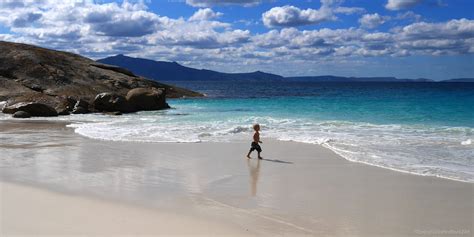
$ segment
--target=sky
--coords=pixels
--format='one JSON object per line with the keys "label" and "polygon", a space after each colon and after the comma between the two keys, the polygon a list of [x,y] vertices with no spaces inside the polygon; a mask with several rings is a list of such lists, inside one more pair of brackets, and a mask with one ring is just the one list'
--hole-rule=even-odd
{"label": "sky", "polygon": [[285,76],[329,75],[367,77],[382,76],[392,76],[400,78],[428,78],[438,80],[456,78],[474,77],[474,0],[246,0],[130,0],[126,1],[100,0],[0,0],[0,40],[32,44],[48,48],[67,51],[97,59],[118,54],[167,61],[174,61],[187,66],[227,72],[249,72],[258,70]]}

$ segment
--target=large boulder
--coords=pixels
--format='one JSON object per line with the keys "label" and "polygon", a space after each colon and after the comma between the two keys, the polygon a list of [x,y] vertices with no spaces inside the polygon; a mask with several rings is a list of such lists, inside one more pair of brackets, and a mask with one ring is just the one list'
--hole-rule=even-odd
{"label": "large boulder", "polygon": [[56,107],[57,108],[55,108],[58,113],[58,115],[68,115],[73,111],[74,107],[77,102],[73,97],[67,96],[61,96],[57,98],[60,100],[58,101],[60,101]]}
{"label": "large boulder", "polygon": [[73,114],[85,114],[90,112],[89,109],[89,103],[86,101],[81,99],[77,101],[72,111]]}
{"label": "large boulder", "polygon": [[72,114],[71,113],[68,109],[64,108],[56,108],[56,109],[58,113],[58,115],[63,116]]}
{"label": "large boulder", "polygon": [[114,93],[109,93],[105,92],[107,93],[101,93],[96,96],[93,102],[93,105],[96,110],[103,112],[133,112],[133,110],[128,102],[125,97],[122,96]]}
{"label": "large boulder", "polygon": [[3,108],[2,112],[5,113],[9,114],[13,114],[18,111],[23,111],[28,113],[32,116],[45,117],[58,116],[58,115],[57,111],[53,108],[47,105],[39,103],[33,102],[22,102]]}
{"label": "large boulder", "polygon": [[28,112],[22,111],[18,111],[14,113],[13,116],[15,118],[30,118],[31,116]]}
{"label": "large boulder", "polygon": [[129,103],[131,107],[134,111],[149,110],[157,110],[170,108],[166,101],[165,96],[165,92],[163,89],[153,88],[136,88],[129,91],[126,96],[126,99]]}

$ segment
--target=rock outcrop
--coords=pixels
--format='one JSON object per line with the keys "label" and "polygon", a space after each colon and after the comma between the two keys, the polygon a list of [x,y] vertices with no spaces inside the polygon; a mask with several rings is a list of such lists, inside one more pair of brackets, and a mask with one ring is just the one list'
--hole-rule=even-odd
{"label": "rock outcrop", "polygon": [[115,93],[109,93],[105,92],[107,93],[101,93],[96,96],[93,103],[94,108],[99,111],[104,112],[120,112],[125,113],[130,112],[134,112],[130,105],[124,96],[119,95]]}
{"label": "rock outcrop", "polygon": [[126,97],[113,93],[108,92],[99,94],[96,96],[93,102],[93,106],[94,110],[101,112],[114,112],[127,113],[140,111],[155,110],[165,109],[170,108],[166,101],[165,97],[165,93],[163,89],[151,88],[136,88],[131,90],[127,93]]}
{"label": "rock outcrop", "polygon": [[14,113],[13,116],[15,118],[30,118],[31,116],[28,112],[22,111],[18,111]]}
{"label": "rock outcrop", "polygon": [[75,104],[72,111],[73,114],[85,114],[90,112],[89,107],[89,103],[87,101],[80,99]]}
{"label": "rock outcrop", "polygon": [[156,110],[160,109],[169,108],[169,106],[166,102],[165,97],[165,93],[163,90],[154,88],[136,88],[131,90],[127,93],[126,98],[130,105],[135,111],[146,110]]}
{"label": "rock outcrop", "polygon": [[2,112],[5,113],[10,114],[14,114],[19,111],[23,111],[28,113],[30,116],[45,117],[49,117],[58,116],[58,114],[56,110],[50,106],[45,104],[32,102],[22,102],[3,108]]}
{"label": "rock outcrop", "polygon": [[[20,102],[32,102],[45,105],[51,108],[56,108],[62,115],[74,111],[71,100],[77,101],[81,100],[87,102],[92,103],[97,95],[104,92],[112,92],[118,96],[125,97],[129,91],[135,88],[160,88],[168,98],[192,97],[204,96],[199,93],[150,80],[137,76],[125,69],[114,66],[99,63],[87,58],[75,54],[47,49],[29,45],[0,41],[0,101],[7,101],[7,108]],[[37,116],[33,112],[30,116]],[[82,106],[82,109],[90,109]]]}

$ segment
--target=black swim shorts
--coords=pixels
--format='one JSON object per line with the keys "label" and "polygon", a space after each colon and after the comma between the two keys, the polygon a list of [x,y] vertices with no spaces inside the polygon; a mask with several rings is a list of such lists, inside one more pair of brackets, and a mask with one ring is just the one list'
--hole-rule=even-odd
{"label": "black swim shorts", "polygon": [[255,150],[257,150],[257,152],[262,152],[262,150],[260,146],[257,142],[252,142],[251,145],[250,152],[251,152]]}

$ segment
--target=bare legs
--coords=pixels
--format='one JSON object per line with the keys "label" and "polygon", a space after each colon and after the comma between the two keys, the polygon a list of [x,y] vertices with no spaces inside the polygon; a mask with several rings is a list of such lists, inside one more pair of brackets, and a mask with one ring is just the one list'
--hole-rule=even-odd
{"label": "bare legs", "polygon": [[[247,155],[247,158],[250,159],[251,159],[250,155],[252,152],[252,150],[250,150]],[[258,152],[258,159],[263,159],[263,157],[261,157],[260,153],[262,152]]]}

